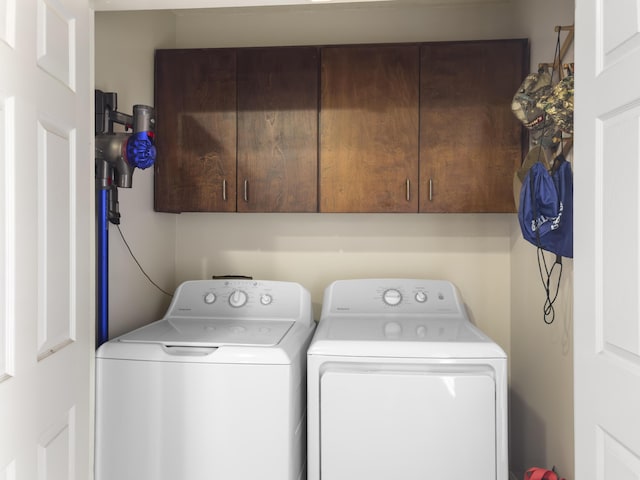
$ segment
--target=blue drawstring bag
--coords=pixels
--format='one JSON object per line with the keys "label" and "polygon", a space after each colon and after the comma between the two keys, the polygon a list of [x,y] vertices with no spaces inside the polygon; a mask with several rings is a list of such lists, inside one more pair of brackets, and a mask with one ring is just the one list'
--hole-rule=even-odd
{"label": "blue drawstring bag", "polygon": [[573,258],[573,182],[570,162],[565,159],[563,155],[559,155],[555,161],[550,173],[541,162],[537,162],[530,168],[525,177],[520,194],[520,206],[518,215],[523,237],[532,244],[544,250],[562,257]]}
{"label": "blue drawstring bag", "polygon": [[[555,318],[554,303],[558,296],[562,271],[562,257],[573,258],[573,184],[571,167],[562,154],[555,159],[551,172],[539,161],[533,164],[525,176],[520,194],[520,206],[518,215],[523,237],[537,247],[537,256],[541,279],[546,295],[543,311],[545,323],[552,324]],[[554,253],[556,258],[550,269],[543,251]],[[555,268],[558,267],[557,282],[554,289],[551,283]]]}

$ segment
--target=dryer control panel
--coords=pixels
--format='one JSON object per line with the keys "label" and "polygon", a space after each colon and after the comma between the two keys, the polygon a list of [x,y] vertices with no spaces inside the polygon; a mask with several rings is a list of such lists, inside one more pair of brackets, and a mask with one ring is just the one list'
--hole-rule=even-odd
{"label": "dryer control panel", "polygon": [[325,292],[323,307],[323,311],[332,314],[390,314],[399,315],[406,314],[439,315],[463,315],[465,311],[456,288],[451,282],[440,280],[384,279],[360,279],[358,280],[339,280],[330,285]]}

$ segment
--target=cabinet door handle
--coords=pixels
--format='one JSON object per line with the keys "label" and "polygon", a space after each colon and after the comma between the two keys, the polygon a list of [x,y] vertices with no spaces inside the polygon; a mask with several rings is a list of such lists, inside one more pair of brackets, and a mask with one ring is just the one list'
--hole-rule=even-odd
{"label": "cabinet door handle", "polygon": [[222,186],[222,195],[223,201],[227,201],[227,183],[226,179],[223,179]]}
{"label": "cabinet door handle", "polygon": [[406,181],[406,200],[409,201],[410,201],[411,196],[410,195],[410,179],[407,178]]}
{"label": "cabinet door handle", "polygon": [[246,178],[244,181],[244,187],[243,198],[245,202],[248,202],[248,181]]}
{"label": "cabinet door handle", "polygon": [[429,201],[433,201],[433,183],[432,178],[429,178]]}

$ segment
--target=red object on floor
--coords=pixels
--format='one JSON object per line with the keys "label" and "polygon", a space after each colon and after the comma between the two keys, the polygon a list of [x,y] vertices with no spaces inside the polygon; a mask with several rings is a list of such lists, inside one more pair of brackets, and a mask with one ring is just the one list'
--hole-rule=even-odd
{"label": "red object on floor", "polygon": [[542,468],[536,467],[528,469],[525,473],[524,480],[566,480],[560,477],[553,471]]}

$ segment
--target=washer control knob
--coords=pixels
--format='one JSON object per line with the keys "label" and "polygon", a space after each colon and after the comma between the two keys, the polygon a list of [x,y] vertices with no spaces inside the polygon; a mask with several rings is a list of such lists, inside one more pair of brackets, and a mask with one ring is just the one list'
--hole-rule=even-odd
{"label": "washer control knob", "polygon": [[204,296],[204,300],[205,304],[213,304],[216,300],[216,296],[214,293],[210,292]]}
{"label": "washer control knob", "polygon": [[426,302],[428,297],[427,296],[426,292],[421,291],[417,291],[415,295],[415,300],[419,303],[424,303]]}
{"label": "washer control knob", "polygon": [[400,291],[396,289],[387,289],[383,294],[382,298],[385,304],[392,306],[396,306],[400,304],[402,300],[402,295]]}
{"label": "washer control knob", "polygon": [[427,333],[427,329],[426,326],[422,325],[420,325],[416,327],[416,334],[418,338],[422,338],[426,337]]}
{"label": "washer control knob", "polygon": [[244,306],[247,302],[248,298],[246,292],[239,290],[234,290],[229,297],[229,303],[232,307],[237,308]]}
{"label": "washer control knob", "polygon": [[271,304],[273,300],[273,298],[271,295],[267,294],[262,294],[260,297],[260,302],[261,304],[266,306]]}

